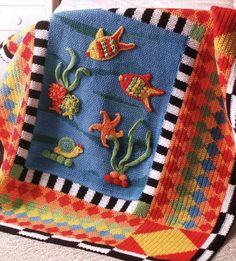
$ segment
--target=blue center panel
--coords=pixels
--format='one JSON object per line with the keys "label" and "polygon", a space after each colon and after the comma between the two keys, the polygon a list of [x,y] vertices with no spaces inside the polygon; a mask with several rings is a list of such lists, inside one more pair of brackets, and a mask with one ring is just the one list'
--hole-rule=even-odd
{"label": "blue center panel", "polygon": [[[88,187],[106,195],[128,200],[137,200],[141,195],[151,168],[163,121],[172,88],[185,47],[187,38],[175,33],[102,10],[86,10],[60,13],[52,18],[49,34],[49,42],[44,75],[43,89],[40,98],[40,102],[34,134],[26,164],[27,167],[56,175]],[[152,133],[152,154],[147,160],[135,167],[129,169],[126,173],[130,181],[129,188],[124,188],[106,183],[103,179],[104,175],[112,170],[110,164],[111,149],[103,147],[100,140],[100,132],[89,132],[88,129],[91,124],[102,122],[102,118],[99,113],[102,109],[107,111],[113,120],[115,113],[121,113],[122,119],[116,130],[124,130],[127,138],[121,138],[120,142],[122,143],[120,157],[126,152],[128,131],[139,118],[143,118],[143,124],[135,131],[135,139],[137,144],[134,148],[135,152],[133,158],[139,157],[145,150],[144,138],[148,128]],[[48,97],[48,87],[50,83],[56,82],[54,72],[59,61],[63,62],[64,68],[69,62],[70,58],[66,49],[70,47],[77,53],[77,67],[87,67],[92,73],[91,77],[82,76],[80,83],[73,93],[80,99],[81,103],[80,111],[72,121],[53,112],[48,110],[51,101]],[[121,25],[126,29],[121,38],[121,42],[137,44],[135,49],[120,52],[116,57],[108,61],[95,61],[84,55],[90,43],[94,40],[98,28],[104,28],[106,35],[112,35]],[[154,76],[150,84],[167,92],[164,96],[152,97],[151,101],[154,111],[150,113],[146,111],[143,103],[128,96],[122,91],[118,79],[118,75],[126,73],[132,73],[141,75],[150,73]],[[41,152],[45,149],[53,150],[56,144],[52,144],[52,140],[58,140],[64,136],[68,136],[74,139],[76,143],[82,144],[85,149],[83,154],[73,160],[74,164],[69,168],[42,157]],[[73,81],[73,75],[70,75],[70,80]]]}

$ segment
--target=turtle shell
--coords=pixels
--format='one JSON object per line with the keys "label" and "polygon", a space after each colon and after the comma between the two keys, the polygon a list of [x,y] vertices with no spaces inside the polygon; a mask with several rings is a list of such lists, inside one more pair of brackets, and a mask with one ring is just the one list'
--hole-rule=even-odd
{"label": "turtle shell", "polygon": [[72,152],[76,145],[74,141],[74,140],[69,137],[64,137],[60,139],[58,143],[58,145],[61,149],[63,151],[68,153]]}

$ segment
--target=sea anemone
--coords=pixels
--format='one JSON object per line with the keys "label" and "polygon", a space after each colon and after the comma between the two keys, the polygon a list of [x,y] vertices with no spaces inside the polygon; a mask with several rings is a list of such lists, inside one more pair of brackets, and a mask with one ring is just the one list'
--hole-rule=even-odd
{"label": "sea anemone", "polygon": [[62,105],[61,103],[60,107],[62,111],[62,115],[64,116],[68,116],[70,120],[72,120],[74,115],[79,111],[79,107],[80,103],[79,99],[74,95],[67,94],[63,100]]}

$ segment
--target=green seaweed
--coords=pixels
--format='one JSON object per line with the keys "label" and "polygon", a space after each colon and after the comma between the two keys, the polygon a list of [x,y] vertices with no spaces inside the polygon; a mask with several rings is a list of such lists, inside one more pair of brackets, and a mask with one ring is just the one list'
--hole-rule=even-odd
{"label": "green seaweed", "polygon": [[136,109],[137,107],[138,109],[138,106],[127,102],[110,94],[106,94],[105,92],[105,94],[93,91],[93,93],[94,93],[104,98],[104,99],[111,100],[120,104],[127,105],[125,106],[131,107]]}
{"label": "green seaweed", "polygon": [[92,36],[90,37],[95,38],[96,34],[98,29],[89,25],[76,21],[76,22],[73,20],[66,17],[64,17],[60,15],[55,15],[54,17],[58,18],[65,24],[79,33],[89,36]]}
{"label": "green seaweed", "polygon": [[120,173],[125,173],[130,167],[134,167],[138,165],[144,161],[150,156],[151,152],[151,132],[147,131],[145,138],[146,151],[140,156],[136,159],[129,162],[128,162],[132,156],[134,144],[134,133],[138,126],[143,122],[140,118],[132,127],[129,132],[128,135],[129,139],[128,144],[127,151],[123,158],[121,159],[119,163],[117,163],[117,158],[116,158],[119,151],[120,146],[120,142],[119,141],[116,137],[112,136],[108,136],[107,139],[113,142],[114,145],[113,148],[111,157],[110,162],[112,169]]}
{"label": "green seaweed", "polygon": [[36,141],[40,142],[54,145],[58,143],[58,139],[57,139],[44,135],[36,134],[36,132],[33,136],[33,140]]}
{"label": "green seaweed", "polygon": [[[85,35],[95,38],[96,34],[97,34],[98,28],[96,28],[87,24],[77,21],[75,21],[66,17],[64,17],[60,15],[55,15],[55,17],[59,19],[65,24],[77,32],[82,34]],[[153,37],[150,33],[149,35],[135,34],[127,32],[126,33],[126,37],[133,39],[135,37],[146,40],[147,38],[155,41],[159,40],[155,37]],[[111,32],[105,32],[110,35],[113,33]]]}
{"label": "green seaweed", "polygon": [[73,69],[76,63],[76,55],[72,48],[68,48],[66,49],[69,53],[71,58],[69,63],[68,65],[62,73],[62,76],[61,73],[61,69],[62,65],[61,61],[60,64],[59,62],[55,70],[55,77],[57,82],[61,84],[70,92],[71,92],[76,88],[80,81],[82,73],[83,75],[89,76],[91,75],[90,71],[86,68],[82,67],[79,67],[75,72],[74,77],[74,81],[71,83],[69,83],[68,77],[68,73]]}

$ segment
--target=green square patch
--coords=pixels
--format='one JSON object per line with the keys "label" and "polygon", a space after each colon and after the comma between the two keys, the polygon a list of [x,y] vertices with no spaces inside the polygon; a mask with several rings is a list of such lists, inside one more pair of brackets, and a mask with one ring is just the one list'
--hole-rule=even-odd
{"label": "green square patch", "polygon": [[134,212],[134,214],[135,214],[141,217],[146,217],[149,209],[150,208],[150,204],[149,204],[145,202],[140,201],[137,206]]}
{"label": "green square patch", "polygon": [[10,177],[14,178],[15,179],[19,180],[21,174],[23,170],[23,166],[16,164],[15,163],[11,169],[10,173]]}
{"label": "green square patch", "polygon": [[211,73],[209,77],[210,79],[211,84],[213,85],[217,85],[219,82],[219,80],[217,72],[212,72],[214,73]]}
{"label": "green square patch", "polygon": [[190,37],[200,42],[201,41],[203,37],[205,32],[205,28],[203,26],[197,25],[193,25],[192,29],[190,33]]}

